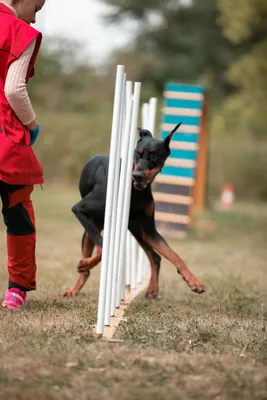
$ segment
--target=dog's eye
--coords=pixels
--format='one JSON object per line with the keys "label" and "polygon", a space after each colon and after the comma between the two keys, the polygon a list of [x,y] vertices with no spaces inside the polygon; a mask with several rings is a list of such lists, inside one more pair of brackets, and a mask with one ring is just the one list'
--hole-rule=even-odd
{"label": "dog's eye", "polygon": [[157,158],[157,155],[155,153],[151,153],[151,158],[154,162]]}

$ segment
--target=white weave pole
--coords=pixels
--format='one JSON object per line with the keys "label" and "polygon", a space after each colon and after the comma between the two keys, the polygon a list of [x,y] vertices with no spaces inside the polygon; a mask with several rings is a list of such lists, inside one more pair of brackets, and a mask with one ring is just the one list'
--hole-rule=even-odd
{"label": "white weave pole", "polygon": [[[124,263],[125,267],[123,269],[123,277],[121,291],[121,300],[124,301],[126,293],[126,289],[127,287],[127,291],[130,286],[131,279],[130,273],[131,267],[131,243],[130,245],[131,235],[128,229],[127,233],[125,249]],[[130,86],[127,88],[126,86],[126,109],[128,104],[131,104],[131,108],[133,105],[133,89],[132,82],[129,82]],[[129,146],[130,130],[127,139],[128,147],[124,149],[123,148],[123,152],[122,159],[125,155],[128,159]],[[125,183],[126,181],[126,175],[125,177]]]}
{"label": "white weave pole", "polygon": [[117,239],[116,234],[118,220],[117,219],[117,215],[119,210],[118,197],[120,178],[120,170],[121,150],[123,139],[123,127],[125,123],[124,118],[125,113],[126,83],[126,75],[124,72],[123,78],[123,82],[121,90],[121,100],[119,122],[119,128],[117,134],[117,146],[116,159],[115,172],[113,192],[112,207],[112,211],[110,237],[109,251],[108,268],[107,285],[106,292],[105,315],[104,325],[109,327],[110,321],[111,300],[114,287],[114,280],[116,276],[116,265],[114,261],[114,251],[115,243]]}
{"label": "white weave pole", "polygon": [[132,245],[131,247],[132,240],[132,236],[130,232],[131,231],[127,231],[126,246],[126,276],[125,283],[127,288],[130,288],[131,284],[131,255]]}
{"label": "white weave pole", "polygon": [[122,279],[121,292],[121,302],[124,302],[125,301],[126,289],[125,291],[126,287],[126,270],[127,269],[123,268],[123,275]]}
{"label": "white weave pole", "polygon": [[[152,134],[154,138],[155,135],[156,114],[157,112],[157,99],[158,98],[152,97],[149,102],[148,119],[148,129]],[[147,276],[149,274],[150,268],[150,262],[147,256],[145,254],[143,268],[143,272],[144,276]]]}
{"label": "white weave pole", "polygon": [[[142,129],[148,129],[154,137],[155,126],[156,120],[157,102],[157,98],[152,97],[149,102],[142,105]],[[138,284],[142,282],[143,277],[146,277],[149,273],[150,262],[147,256],[141,246],[139,246],[138,253],[137,280]]]}
{"label": "white weave pole", "polygon": [[142,106],[142,128],[144,129],[148,129],[149,121],[149,105],[148,103],[144,103]]}
{"label": "white weave pole", "polygon": [[[142,281],[142,271],[141,274],[139,269],[142,264],[141,259],[139,263],[139,261],[140,257],[144,257],[144,255],[145,254],[142,248],[139,246],[135,238],[131,235],[129,246],[130,246],[129,251],[131,255],[130,262],[130,281],[129,285],[131,289],[136,289],[136,283],[141,283]],[[149,106],[146,102],[142,107],[141,112],[142,119],[143,121],[144,117],[148,124],[148,118]],[[138,251],[138,256],[137,253],[137,249]],[[142,251],[144,254],[142,255]]]}
{"label": "white weave pole", "polygon": [[[125,278],[125,284],[127,288],[130,288],[131,282],[131,237],[132,237],[130,232],[127,229],[126,246],[126,256],[125,261],[126,265]],[[129,103],[133,104],[133,97],[132,88],[131,86],[131,91],[127,92],[127,103]],[[128,147],[126,151],[127,151],[127,156],[128,158],[129,146],[129,141],[128,143]]]}
{"label": "white weave pole", "polygon": [[[142,282],[143,276],[145,276],[144,270],[145,260],[146,255],[142,247],[140,245],[138,248],[138,256],[137,263],[138,261],[137,268],[137,282],[140,283]],[[142,122],[141,127],[144,129],[148,129],[149,117],[149,104],[145,102],[142,106],[142,112],[141,116],[142,118]]]}
{"label": "white weave pole", "polygon": [[104,232],[102,254],[102,258],[100,280],[97,321],[96,332],[97,334],[102,335],[104,331],[104,320],[105,314],[106,294],[108,270],[109,250],[112,217],[113,195],[113,191],[115,179],[116,160],[118,144],[118,133],[120,125],[120,116],[121,106],[122,90],[124,75],[124,66],[118,64],[117,68],[115,88],[113,112],[112,130],[111,134],[110,153],[107,185],[106,204],[104,224]]}
{"label": "white weave pole", "polygon": [[[127,289],[130,287],[131,279],[131,235],[129,231],[127,229],[126,245],[124,245],[126,252],[124,261],[125,265],[124,270],[124,275],[125,279],[122,283],[122,291],[124,295],[123,297],[125,298],[126,291],[126,287]],[[131,91],[130,89],[127,93],[127,102],[131,103],[133,108],[133,86],[131,86]],[[125,152],[126,155],[127,153],[127,159],[128,159],[130,139],[130,134],[131,128],[130,128],[128,140],[128,147]],[[126,176],[125,178],[125,183],[126,181]]]}
{"label": "white weave pole", "polygon": [[[142,281],[143,273],[144,259],[146,255],[142,248],[139,246],[137,242],[133,236],[131,236],[130,250],[131,254],[130,269],[131,267],[130,281],[130,285],[131,289],[135,289],[136,287],[136,283],[141,283]],[[142,106],[141,112],[142,124],[142,128],[147,129],[146,127],[149,125],[149,104],[145,102]],[[138,249],[138,253],[137,255],[137,251]]]}
{"label": "white weave pole", "polygon": [[136,289],[137,275],[137,242],[133,235],[131,238],[131,283],[130,288],[132,289]]}
{"label": "white weave pole", "polygon": [[126,87],[126,106],[127,104],[126,114],[125,129],[123,135],[123,148],[121,160],[121,168],[117,206],[116,223],[116,231],[113,237],[117,239],[111,244],[114,246],[114,257],[113,264],[114,262],[113,273],[112,293],[111,300],[111,306],[109,311],[111,316],[115,315],[116,305],[116,301],[118,278],[118,274],[119,254],[122,250],[121,239],[121,230],[123,215],[123,210],[126,192],[125,190],[126,186],[127,164],[128,159],[129,155],[129,146],[131,127],[133,106],[132,95],[132,82],[127,82]]}
{"label": "white weave pole", "polygon": [[120,307],[121,289],[122,283],[124,262],[125,248],[129,218],[129,212],[131,196],[132,182],[132,173],[134,153],[136,138],[138,119],[139,108],[141,87],[141,83],[136,81],[134,86],[133,103],[133,108],[131,125],[128,157],[127,164],[126,184],[125,189],[125,200],[123,206],[123,216],[121,228],[121,246],[119,260],[118,278],[117,285],[116,303],[116,307]]}
{"label": "white weave pole", "polygon": [[156,121],[157,103],[157,98],[153,97],[152,97],[149,102],[149,106],[148,121],[148,130],[153,134],[151,135],[155,136],[155,127]]}

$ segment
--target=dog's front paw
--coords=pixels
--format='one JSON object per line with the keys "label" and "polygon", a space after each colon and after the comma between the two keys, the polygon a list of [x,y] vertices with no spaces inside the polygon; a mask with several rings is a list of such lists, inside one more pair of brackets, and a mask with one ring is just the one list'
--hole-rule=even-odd
{"label": "dog's front paw", "polygon": [[149,299],[154,299],[158,297],[158,287],[154,286],[149,286],[146,292],[145,297],[145,298],[151,300]]}
{"label": "dog's front paw", "polygon": [[186,274],[182,276],[183,278],[186,282],[192,291],[193,291],[200,294],[204,293],[206,290],[205,285],[197,279],[194,275],[190,274]]}
{"label": "dog's front paw", "polygon": [[61,296],[64,297],[70,297],[77,296],[79,292],[75,290],[71,289],[69,290],[68,290],[64,292],[63,292]]}

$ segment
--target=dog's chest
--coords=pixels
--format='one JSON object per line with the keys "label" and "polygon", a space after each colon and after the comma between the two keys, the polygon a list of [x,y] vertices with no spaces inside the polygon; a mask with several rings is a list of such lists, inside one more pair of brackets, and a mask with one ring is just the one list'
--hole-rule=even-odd
{"label": "dog's chest", "polygon": [[139,192],[135,190],[132,190],[131,201],[130,208],[130,212],[136,214],[143,213],[144,211],[151,202],[152,200],[153,202],[152,196],[150,191],[145,191]]}

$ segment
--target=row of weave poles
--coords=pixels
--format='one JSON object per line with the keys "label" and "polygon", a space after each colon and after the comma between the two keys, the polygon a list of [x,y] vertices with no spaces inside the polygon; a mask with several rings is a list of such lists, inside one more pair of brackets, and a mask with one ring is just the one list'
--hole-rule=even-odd
{"label": "row of weave poles", "polygon": [[[109,165],[106,200],[102,256],[96,331],[97,335],[102,335],[106,326],[110,326],[110,321],[126,296],[128,290],[136,290],[136,285],[142,282],[149,274],[149,261],[145,253],[128,230],[128,225],[132,183],[132,175],[134,151],[138,139],[137,135],[139,116],[141,88],[141,82],[128,81],[124,66],[118,64],[116,76],[113,111],[112,127],[110,144]],[[156,117],[157,99],[153,97],[141,106],[141,128],[149,130],[154,136]]]}

